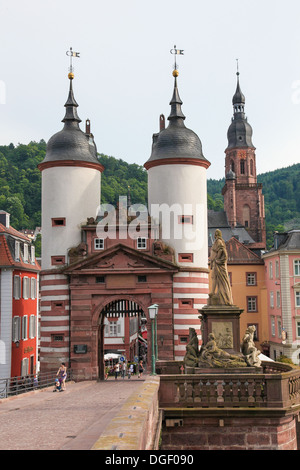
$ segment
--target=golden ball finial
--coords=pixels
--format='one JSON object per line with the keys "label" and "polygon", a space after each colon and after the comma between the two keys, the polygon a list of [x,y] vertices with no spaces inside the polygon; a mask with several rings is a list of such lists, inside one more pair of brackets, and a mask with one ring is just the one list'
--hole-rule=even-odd
{"label": "golden ball finial", "polygon": [[176,77],[180,76],[179,75],[178,69],[177,71],[176,68],[173,72],[173,76]]}
{"label": "golden ball finial", "polygon": [[70,80],[74,79],[74,73],[70,72],[68,75],[68,77]]}

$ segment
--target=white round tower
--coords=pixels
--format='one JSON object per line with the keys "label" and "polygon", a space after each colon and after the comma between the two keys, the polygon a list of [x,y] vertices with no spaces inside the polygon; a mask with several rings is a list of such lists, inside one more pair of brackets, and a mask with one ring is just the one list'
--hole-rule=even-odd
{"label": "white round tower", "polygon": [[184,125],[185,118],[181,109],[182,102],[179,96],[177,85],[178,71],[174,70],[173,74],[175,78],[174,90],[171,102],[171,112],[168,118],[169,122],[167,129],[162,125],[159,133],[153,135],[152,154],[144,166],[148,171],[148,202],[149,212],[152,217],[158,219],[158,213],[161,227],[161,240],[172,247],[176,253],[176,262],[181,266],[187,266],[195,268],[207,268],[208,264],[207,220],[207,182],[206,171],[210,164],[208,160],[203,156],[201,142],[198,136]]}
{"label": "white round tower", "polygon": [[45,159],[39,164],[39,168],[42,173],[42,269],[52,269],[60,265],[68,264],[68,250],[81,242],[81,224],[86,222],[87,217],[96,217],[97,208],[100,203],[101,181],[101,173],[104,169],[97,159],[97,152],[93,137],[90,133],[84,133],[79,127],[80,119],[77,112],[78,105],[75,100],[72,87],[73,73],[68,75],[70,82],[69,95],[65,105],[66,111],[64,119],[64,128],[50,138],[47,146]]}
{"label": "white round tower", "polygon": [[161,117],[161,125],[160,132],[153,135],[152,153],[149,159],[144,165],[148,172],[148,209],[151,216],[160,226],[160,240],[171,247],[175,253],[175,261],[180,271],[173,276],[173,315],[175,355],[175,359],[182,360],[185,354],[189,332],[189,328],[195,328],[200,339],[199,309],[207,303],[208,291],[208,246],[207,223],[207,182],[206,171],[210,164],[208,160],[203,156],[201,142],[198,136],[184,125],[185,118],[181,109],[182,102],[179,96],[177,85],[178,71],[174,70],[173,74],[175,81],[168,127],[164,127],[164,118]]}

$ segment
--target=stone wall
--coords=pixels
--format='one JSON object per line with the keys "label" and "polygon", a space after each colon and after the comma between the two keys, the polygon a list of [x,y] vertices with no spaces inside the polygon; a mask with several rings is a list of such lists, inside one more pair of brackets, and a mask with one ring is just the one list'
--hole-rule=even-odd
{"label": "stone wall", "polygon": [[155,450],[158,446],[158,440],[160,432],[160,415],[158,405],[158,393],[160,380],[158,376],[149,376],[143,383],[138,386],[136,392],[131,395],[114,418],[112,419],[110,423],[93,446],[91,450]]}
{"label": "stone wall", "polygon": [[170,450],[174,451],[183,450],[297,450],[297,442],[295,417],[291,416],[282,418],[249,418],[245,420],[244,418],[229,418],[209,417],[197,418],[193,417],[180,420],[166,418],[162,434],[162,441],[161,450]]}

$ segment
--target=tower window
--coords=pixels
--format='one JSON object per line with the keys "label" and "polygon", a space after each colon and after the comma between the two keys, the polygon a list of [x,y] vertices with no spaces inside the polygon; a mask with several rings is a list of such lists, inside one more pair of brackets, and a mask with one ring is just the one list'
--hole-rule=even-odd
{"label": "tower window", "polygon": [[179,216],[179,224],[193,224],[193,216],[191,215],[183,215]]}
{"label": "tower window", "polygon": [[65,256],[52,256],[51,259],[51,264],[54,265],[64,265],[65,263]]}
{"label": "tower window", "polygon": [[252,158],[250,161],[250,173],[253,177],[254,173],[254,166]]}
{"label": "tower window", "polygon": [[179,253],[178,256],[178,261],[181,262],[193,262],[193,254],[191,253]]}
{"label": "tower window", "polygon": [[245,174],[245,160],[241,160],[240,163],[240,172],[241,174]]}
{"label": "tower window", "polygon": [[52,226],[65,226],[66,224],[66,219],[64,218],[53,218],[51,219],[52,221]]}

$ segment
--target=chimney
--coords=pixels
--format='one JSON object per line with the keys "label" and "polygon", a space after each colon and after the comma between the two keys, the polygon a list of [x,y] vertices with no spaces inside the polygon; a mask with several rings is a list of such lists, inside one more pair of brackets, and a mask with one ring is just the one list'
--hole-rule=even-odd
{"label": "chimney", "polygon": [[10,226],[10,214],[5,211],[0,211],[0,223],[6,227],[7,228],[11,227]]}

